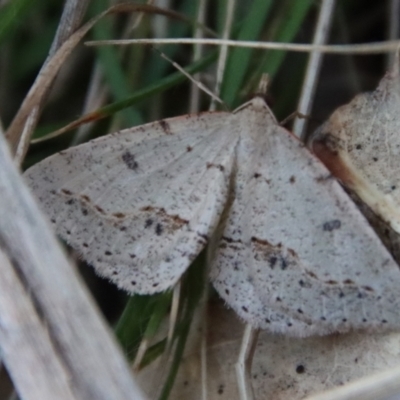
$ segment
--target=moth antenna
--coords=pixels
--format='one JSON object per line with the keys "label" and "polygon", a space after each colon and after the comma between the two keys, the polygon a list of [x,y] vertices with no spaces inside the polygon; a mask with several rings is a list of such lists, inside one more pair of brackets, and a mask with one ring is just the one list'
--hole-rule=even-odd
{"label": "moth antenna", "polygon": [[221,104],[227,109],[229,109],[228,108],[222,99],[221,99],[214,93],[203,84],[195,79],[188,73],[177,63],[156,47],[152,46],[152,48],[158,52],[162,58],[163,58],[169,62],[178,70],[184,75],[201,90],[207,94],[215,101]]}

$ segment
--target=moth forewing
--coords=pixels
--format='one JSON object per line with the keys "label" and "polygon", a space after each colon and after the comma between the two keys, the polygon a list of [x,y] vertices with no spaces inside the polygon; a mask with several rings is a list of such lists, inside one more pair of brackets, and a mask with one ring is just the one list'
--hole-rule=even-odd
{"label": "moth forewing", "polygon": [[58,232],[101,275],[109,278],[120,287],[132,293],[152,293],[165,290],[175,283],[199,252],[203,249],[215,227],[225,204],[234,155],[235,135],[223,135],[221,128],[232,114],[222,113],[209,113],[199,115],[178,117],[122,131],[61,152],[37,164],[25,173],[28,183],[35,192]]}
{"label": "moth forewing", "polygon": [[[253,120],[246,121],[252,132],[242,131],[237,152],[237,164],[239,168],[234,188],[235,194],[212,265],[211,276],[218,291],[243,319],[255,326],[273,331],[299,336],[345,331],[356,328],[378,328],[389,324],[389,318],[393,326],[399,326],[399,301],[395,295],[396,285],[392,286],[394,280],[400,283],[400,275],[396,264],[351,200],[323,165],[289,132],[278,125],[263,108],[253,103]],[[378,275],[383,279],[379,284],[375,279]]]}

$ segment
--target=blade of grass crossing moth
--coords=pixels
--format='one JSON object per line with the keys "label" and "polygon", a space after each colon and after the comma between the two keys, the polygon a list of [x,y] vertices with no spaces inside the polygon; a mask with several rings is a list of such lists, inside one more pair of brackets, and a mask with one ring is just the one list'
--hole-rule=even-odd
{"label": "blade of grass crossing moth", "polygon": [[139,370],[143,369],[144,368],[150,364],[164,353],[165,350],[167,345],[167,338],[164,338],[158,342],[148,348],[139,366]]}
{"label": "blade of grass crossing moth", "polygon": [[167,313],[169,307],[171,303],[172,297],[172,291],[162,292],[162,295],[157,301],[150,319],[145,332],[144,337],[148,339],[152,338],[158,330],[163,319]]}
{"label": "blade of grass crossing moth", "polygon": [[[143,336],[141,345],[140,346],[144,345],[144,350],[146,350],[149,342],[154,336],[158,331],[162,322],[168,311],[168,307],[171,305],[172,295],[172,291],[163,292],[161,296],[157,296],[157,299],[149,320],[145,331]],[[136,368],[142,363],[144,353],[140,355],[140,350],[137,354],[137,359],[135,359],[134,368]]]}
{"label": "blade of grass crossing moth", "polygon": [[115,333],[117,338],[123,349],[124,353],[128,359],[133,360],[134,358],[152,314],[158,300],[164,295],[162,293],[155,295],[134,295],[130,297],[124,310],[115,328]]}
{"label": "blade of grass crossing moth", "polygon": [[[221,97],[228,106],[231,107],[237,97],[238,92],[240,88],[249,65],[250,60],[253,53],[253,49],[237,48],[232,48],[230,52],[221,91]],[[240,40],[256,40],[258,37],[264,25],[272,4],[272,0],[255,0],[252,4],[247,14],[242,23],[237,39]]]}
{"label": "blade of grass crossing moth", "polygon": [[182,359],[185,346],[190,330],[191,324],[197,307],[202,297],[203,291],[207,281],[205,263],[206,261],[205,252],[203,250],[187,271],[183,280],[182,291],[183,291],[180,317],[176,329],[176,346],[174,350],[173,360],[165,383],[160,396],[159,395],[159,400],[168,400],[172,388]]}

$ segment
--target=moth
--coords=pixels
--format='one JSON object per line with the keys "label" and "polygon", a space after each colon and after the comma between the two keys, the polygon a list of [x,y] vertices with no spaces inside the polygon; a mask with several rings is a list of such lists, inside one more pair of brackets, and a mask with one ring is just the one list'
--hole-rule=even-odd
{"label": "moth", "polygon": [[166,119],[114,133],[53,155],[26,171],[25,177],[57,231],[96,271],[130,293],[148,294],[163,291],[173,286],[204,247],[210,245],[210,279],[221,297],[247,322],[255,327],[293,336],[321,335],[355,329],[400,328],[399,268],[357,208],[323,164],[292,134],[280,126],[262,98],[256,97],[232,112],[209,112]]}

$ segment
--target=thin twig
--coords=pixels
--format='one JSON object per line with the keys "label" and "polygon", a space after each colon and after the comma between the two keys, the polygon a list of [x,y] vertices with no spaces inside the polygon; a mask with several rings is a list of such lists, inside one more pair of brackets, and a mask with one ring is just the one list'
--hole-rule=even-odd
{"label": "thin twig", "polygon": [[[190,93],[189,112],[194,113],[199,111],[200,99],[200,94],[201,92],[197,85],[193,84],[191,86]],[[200,0],[198,6],[197,15],[196,19],[198,23],[203,24],[205,23],[205,19],[208,0]],[[203,53],[204,46],[201,44],[195,44],[194,47],[193,60],[194,62],[198,61],[201,57]],[[197,38],[203,38],[203,30],[198,27],[195,28],[194,37]],[[198,81],[200,80],[200,74],[198,73],[193,76],[194,79]]]}
{"label": "thin twig", "polygon": [[[103,73],[99,62],[97,61],[94,66],[93,69],[89,85],[85,99],[84,106],[82,111],[82,115],[92,112],[104,105],[107,96],[107,91],[105,87],[102,83],[103,77]],[[74,146],[85,141],[88,135],[93,124],[93,121],[79,127],[73,138],[71,142],[71,146]]]}
{"label": "thin twig", "polygon": [[204,39],[184,38],[176,39],[155,38],[151,39],[136,39],[114,40],[90,41],[84,43],[88,46],[99,46],[112,45],[123,46],[141,44],[155,44],[159,45],[172,44],[183,44],[190,45],[198,43],[200,44],[218,46],[224,45],[234,47],[239,47],[263,49],[292,51],[297,52],[305,52],[318,51],[330,54],[381,54],[396,50],[400,45],[400,40],[386,41],[366,43],[357,44],[327,45],[299,44],[290,43],[274,42],[238,41],[234,40],[212,39]]}
{"label": "thin twig", "polygon": [[210,90],[201,82],[194,79],[192,75],[186,72],[183,67],[182,67],[165,54],[158,49],[153,48],[159,52],[160,56],[169,62],[195,85],[201,90],[208,94],[212,99],[212,100],[221,104],[223,104],[223,101],[214,93]]}
{"label": "thin twig", "polygon": [[[228,52],[228,46],[225,44],[221,44],[221,46],[217,66],[216,78],[215,95],[219,96],[225,69]],[[233,22],[234,13],[236,6],[236,0],[228,0],[227,5],[226,16],[222,38],[223,40],[227,40],[230,36]],[[209,110],[212,111],[216,109],[216,104],[213,97]]]}
{"label": "thin twig", "polygon": [[[316,51],[312,51],[310,54],[301,94],[298,104],[297,111],[302,114],[308,115],[311,110],[318,78],[323,56],[322,52]],[[328,38],[335,4],[335,0],[323,0],[320,10],[316,28],[313,40],[313,44],[318,45],[326,43]],[[307,119],[301,118],[296,118],[293,125],[293,133],[298,137],[303,139],[307,124]]]}
{"label": "thin twig", "polygon": [[[81,23],[90,0],[67,0],[64,7],[60,22],[47,59],[43,65],[41,71],[46,67],[47,62],[78,27]],[[28,117],[27,117],[25,125],[17,147],[15,158],[17,165],[21,165],[29,146],[30,139],[37,124],[41,113],[41,109],[49,93],[49,88],[41,97],[37,99],[37,102]]]}
{"label": "thin twig", "polygon": [[[388,10],[388,40],[394,40],[399,38],[400,28],[399,30],[400,23],[399,18],[400,20],[400,0],[390,0]],[[387,68],[390,69],[394,62],[394,53],[389,53],[387,61]]]}

